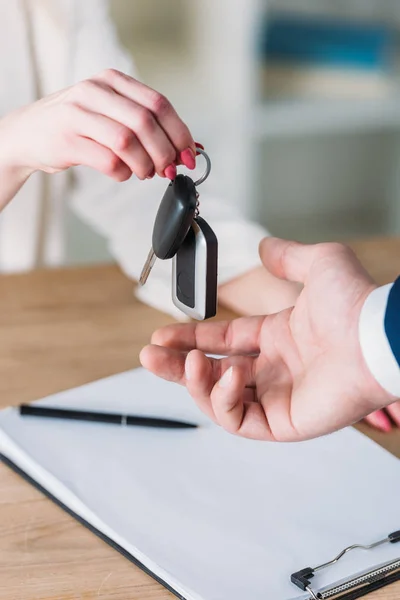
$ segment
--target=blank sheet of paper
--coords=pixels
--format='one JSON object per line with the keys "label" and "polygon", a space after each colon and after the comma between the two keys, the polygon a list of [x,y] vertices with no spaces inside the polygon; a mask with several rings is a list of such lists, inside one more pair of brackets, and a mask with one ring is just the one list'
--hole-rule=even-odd
{"label": "blank sheet of paper", "polygon": [[[158,416],[191,420],[201,424],[198,430],[167,430],[21,417],[14,408],[0,412],[0,452],[8,458],[91,525],[115,541],[188,600],[289,600],[303,596],[290,582],[290,574],[306,566],[315,566],[330,559],[346,546],[355,543],[370,543],[400,528],[400,462],[356,431],[350,429],[318,440],[296,444],[271,444],[241,439],[230,435],[208,421],[197,409],[185,389],[162,381],[139,369],[56,395],[39,403],[56,406]],[[400,545],[387,545],[368,552],[359,551],[348,555],[333,568],[319,574],[314,581],[317,588],[400,556]]]}

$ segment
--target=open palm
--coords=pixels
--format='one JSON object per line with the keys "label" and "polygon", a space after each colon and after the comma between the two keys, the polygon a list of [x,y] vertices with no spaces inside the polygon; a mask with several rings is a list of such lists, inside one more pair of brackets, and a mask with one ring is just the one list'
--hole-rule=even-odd
{"label": "open palm", "polygon": [[[146,347],[141,354],[142,364],[157,375],[184,385],[202,410],[228,431],[250,438],[281,441],[297,441],[325,434],[353,423],[375,410],[393,401],[372,377],[362,357],[358,336],[359,315],[366,297],[376,286],[349,249],[339,244],[323,244],[310,246],[269,238],[261,245],[261,257],[266,267],[276,276],[303,283],[304,287],[294,307],[273,315],[238,319],[225,323],[211,322],[170,326],[154,334],[151,346]],[[208,357],[207,353],[225,355],[220,359]]]}

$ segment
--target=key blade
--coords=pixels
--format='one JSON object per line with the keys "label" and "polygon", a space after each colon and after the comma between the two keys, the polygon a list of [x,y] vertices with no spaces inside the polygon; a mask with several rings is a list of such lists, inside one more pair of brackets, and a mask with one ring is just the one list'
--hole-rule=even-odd
{"label": "key blade", "polygon": [[156,256],[153,250],[154,249],[151,249],[146,260],[145,264],[143,268],[140,276],[139,281],[140,286],[144,286],[145,285],[147,281],[151,271],[154,265],[156,260]]}

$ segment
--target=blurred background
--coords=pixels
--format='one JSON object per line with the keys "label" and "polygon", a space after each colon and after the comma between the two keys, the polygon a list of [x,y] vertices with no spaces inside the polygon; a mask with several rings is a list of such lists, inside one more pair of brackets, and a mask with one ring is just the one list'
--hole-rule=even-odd
{"label": "blurred background", "polygon": [[[277,235],[306,241],[339,240],[400,232],[400,109],[399,60],[400,2],[395,0],[216,0],[111,0],[110,7],[122,42],[132,55],[144,81],[168,96],[194,132],[195,138],[206,146],[214,165],[213,185],[224,198]],[[91,258],[102,260],[108,256],[102,241],[71,216],[70,227],[70,262],[86,261],[83,239],[92,241]]]}

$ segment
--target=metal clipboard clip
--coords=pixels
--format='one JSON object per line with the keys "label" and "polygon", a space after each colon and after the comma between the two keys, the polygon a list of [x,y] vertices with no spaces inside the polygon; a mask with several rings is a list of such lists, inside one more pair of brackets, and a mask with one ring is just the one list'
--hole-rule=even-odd
{"label": "metal clipboard clip", "polygon": [[344,555],[351,551],[358,549],[369,550],[381,545],[388,543],[394,544],[400,541],[400,529],[390,534],[383,539],[368,545],[355,544],[346,548],[339,553],[334,559],[312,568],[308,567],[296,572],[291,575],[291,582],[303,591],[309,594],[308,600],[335,600],[344,599],[355,600],[375,590],[390,584],[400,579],[400,557],[397,559],[369,570],[322,590],[317,591],[311,587],[311,580],[318,572],[331,566],[338,562]]}

